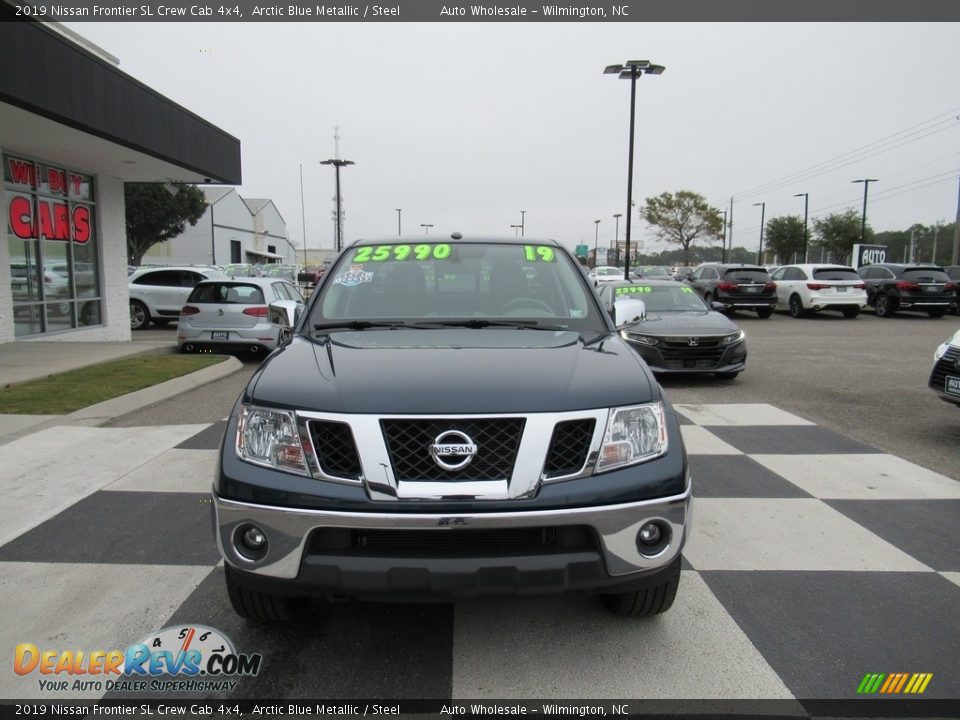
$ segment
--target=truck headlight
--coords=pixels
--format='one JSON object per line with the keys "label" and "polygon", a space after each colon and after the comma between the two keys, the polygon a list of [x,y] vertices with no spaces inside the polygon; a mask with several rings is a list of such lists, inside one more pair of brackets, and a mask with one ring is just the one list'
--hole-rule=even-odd
{"label": "truck headlight", "polygon": [[604,437],[596,467],[596,472],[605,472],[616,468],[639,463],[659,456],[667,452],[668,442],[663,402],[610,409]]}
{"label": "truck headlight", "polygon": [[293,412],[267,409],[251,406],[244,406],[239,417],[237,429],[236,447],[239,458],[249,462],[305,475],[309,475]]}

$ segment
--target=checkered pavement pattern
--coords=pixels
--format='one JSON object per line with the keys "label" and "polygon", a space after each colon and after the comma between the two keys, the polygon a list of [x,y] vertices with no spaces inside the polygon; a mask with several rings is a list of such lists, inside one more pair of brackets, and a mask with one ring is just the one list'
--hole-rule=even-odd
{"label": "checkered pavement pattern", "polygon": [[54,427],[0,446],[0,582],[3,611],[0,626],[0,694],[5,698],[99,697],[102,693],[49,693],[38,690],[37,675],[18,677],[10,670],[14,645],[29,641],[44,649],[103,650],[122,648],[170,625],[203,624],[225,632],[240,651],[264,654],[261,675],[244,680],[231,697],[238,698],[474,698],[819,699],[852,698],[866,673],[932,673],[926,697],[960,699],[960,482],[830,431],[769,405],[677,405],[694,485],[694,531],[686,549],[679,595],[670,613],[645,621],[613,617],[588,594],[526,598],[480,599],[437,605],[361,603],[318,604],[307,617],[285,626],[257,627],[240,620],[230,608],[210,525],[209,491],[224,423],[130,428]]}

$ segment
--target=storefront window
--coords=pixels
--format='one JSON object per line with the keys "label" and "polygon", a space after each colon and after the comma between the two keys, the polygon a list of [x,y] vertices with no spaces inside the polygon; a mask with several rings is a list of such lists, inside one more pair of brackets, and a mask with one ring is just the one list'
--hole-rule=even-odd
{"label": "storefront window", "polygon": [[11,288],[14,305],[15,335],[22,336],[57,331],[101,323],[101,294],[99,264],[99,247],[94,225],[95,215],[93,176],[21,158],[6,156],[4,160],[4,178],[8,201],[8,244],[11,266]]}

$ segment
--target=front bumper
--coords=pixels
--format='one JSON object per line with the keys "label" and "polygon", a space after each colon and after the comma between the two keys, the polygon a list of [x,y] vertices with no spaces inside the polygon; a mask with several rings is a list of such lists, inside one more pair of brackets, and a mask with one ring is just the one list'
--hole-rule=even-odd
{"label": "front bumper", "polygon": [[677,374],[700,373],[707,374],[741,372],[745,369],[747,354],[746,342],[742,340],[724,348],[714,348],[666,349],[633,341],[627,338],[627,342],[644,360],[655,374]]}
{"label": "front bumper", "polygon": [[[361,598],[382,597],[428,598],[552,592],[607,587],[622,588],[645,582],[678,559],[689,532],[692,494],[689,480],[685,492],[671,497],[613,505],[537,511],[436,513],[364,513],[280,508],[224,499],[214,494],[213,507],[218,546],[236,582],[251,588],[284,595],[330,594]],[[316,534],[332,530],[387,531],[401,537],[404,532],[453,534],[476,531],[519,530],[532,528],[582,529],[596,538],[592,546],[559,547],[550,552],[493,552],[451,556],[419,552],[373,551],[321,548]],[[268,537],[267,553],[258,560],[250,560],[238,551],[238,535],[253,524]],[[641,554],[636,537],[641,526],[655,520],[664,530],[667,541]]]}

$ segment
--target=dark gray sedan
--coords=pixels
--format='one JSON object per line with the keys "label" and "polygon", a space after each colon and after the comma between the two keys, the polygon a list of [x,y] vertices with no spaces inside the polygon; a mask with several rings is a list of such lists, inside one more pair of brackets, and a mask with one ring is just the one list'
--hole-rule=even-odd
{"label": "dark gray sedan", "polygon": [[723,314],[714,310],[688,285],[669,280],[640,279],[606,284],[596,290],[604,307],[610,310],[615,300],[626,297],[643,300],[647,314],[640,321],[621,330],[621,335],[645,360],[653,372],[659,374],[682,373],[710,373],[721,379],[732,379],[745,369],[747,350],[744,332]]}

